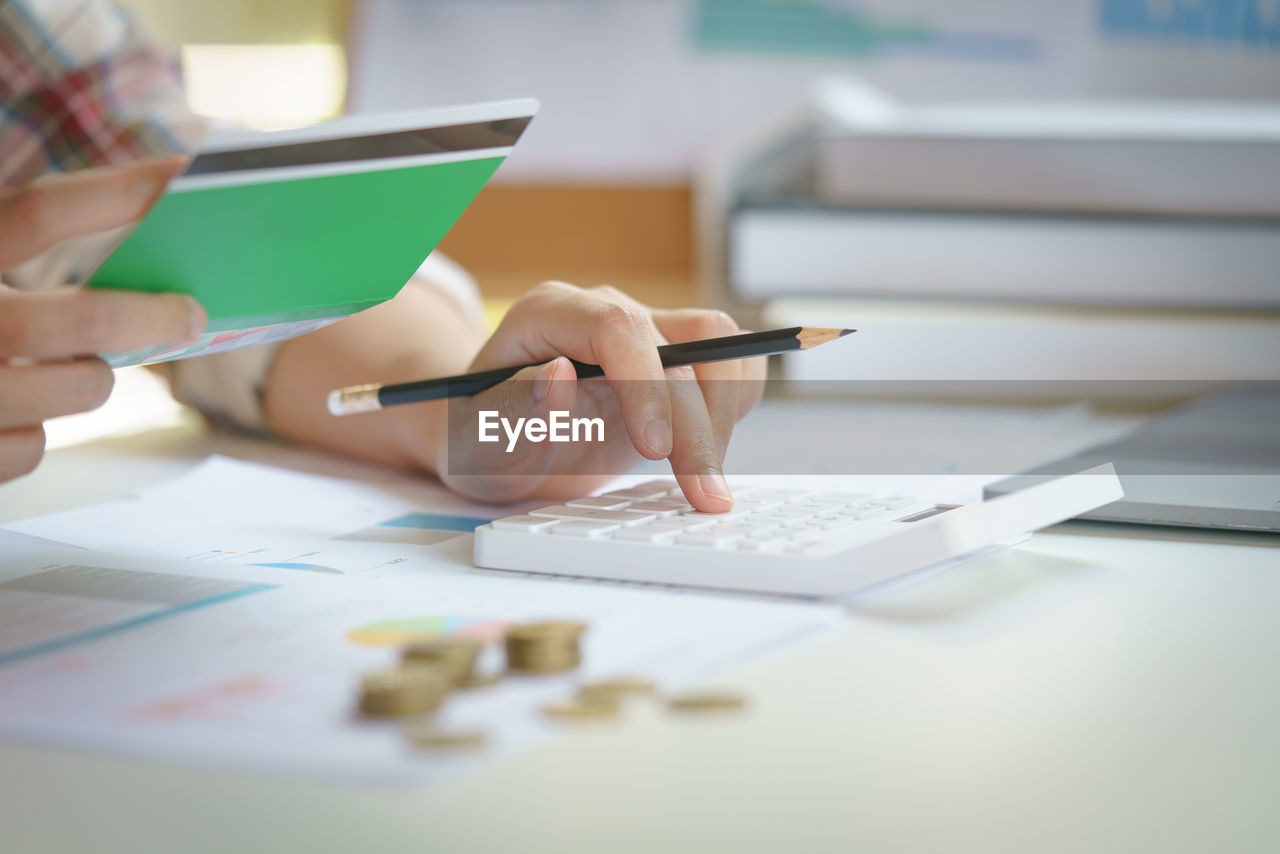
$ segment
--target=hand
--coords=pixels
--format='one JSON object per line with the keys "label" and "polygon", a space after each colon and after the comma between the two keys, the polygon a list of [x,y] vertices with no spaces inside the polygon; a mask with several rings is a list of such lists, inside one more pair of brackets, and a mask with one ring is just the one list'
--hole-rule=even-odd
{"label": "hand", "polygon": [[[110,368],[94,354],[153,346],[176,345],[194,340],[206,326],[205,312],[187,295],[153,294],[73,289],[23,294],[0,284],[0,482],[31,472],[44,454],[44,419],[94,409],[106,401],[114,381]],[[142,161],[128,167],[87,171],[48,178],[24,187],[0,190],[0,271],[9,270],[67,239],[127,224],[141,218],[185,162],[185,158],[166,157]]]}
{"label": "hand", "polygon": [[[560,282],[546,282],[514,305],[468,369],[477,371],[530,362],[544,362],[477,396],[449,401],[447,430],[436,431],[435,469],[450,488],[483,500],[511,500],[532,495],[566,498],[583,495],[644,459],[669,459],[685,496],[694,507],[705,512],[726,512],[733,503],[721,466],[735,422],[760,401],[765,373],[765,359],[723,362],[663,370],[656,348],[662,344],[731,335],[740,331],[732,319],[718,310],[652,310],[609,286],[585,290]],[[497,445],[476,442],[479,411],[496,410],[502,418],[547,417],[551,410],[571,411],[574,417],[601,417],[606,424],[603,443],[522,443],[507,454],[505,437]],[[567,358],[603,366],[606,380],[578,381]]]}

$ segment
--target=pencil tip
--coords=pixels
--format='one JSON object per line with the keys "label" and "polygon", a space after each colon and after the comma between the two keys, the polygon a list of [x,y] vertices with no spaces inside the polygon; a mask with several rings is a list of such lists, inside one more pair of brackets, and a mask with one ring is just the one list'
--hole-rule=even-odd
{"label": "pencil tip", "polygon": [[842,329],[839,333],[839,337],[843,337],[853,333],[857,331],[856,329]]}

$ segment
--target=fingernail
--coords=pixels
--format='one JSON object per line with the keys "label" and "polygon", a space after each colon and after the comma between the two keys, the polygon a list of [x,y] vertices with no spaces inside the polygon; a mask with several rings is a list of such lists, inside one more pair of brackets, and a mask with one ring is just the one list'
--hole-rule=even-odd
{"label": "fingernail", "polygon": [[532,390],[534,402],[542,402],[550,393],[554,376],[556,372],[558,359],[550,362],[539,369],[534,378]]}
{"label": "fingernail", "polygon": [[649,422],[645,427],[643,433],[645,443],[653,453],[664,457],[671,453],[672,439],[670,425],[666,420],[655,420]]}
{"label": "fingernail", "polygon": [[188,340],[195,340],[203,333],[207,326],[208,320],[207,314],[205,310],[199,302],[189,295],[183,295],[189,304],[189,317]]}
{"label": "fingernail", "polygon": [[707,468],[698,477],[699,485],[703,492],[710,496],[732,501],[732,496],[723,475],[718,470]]}

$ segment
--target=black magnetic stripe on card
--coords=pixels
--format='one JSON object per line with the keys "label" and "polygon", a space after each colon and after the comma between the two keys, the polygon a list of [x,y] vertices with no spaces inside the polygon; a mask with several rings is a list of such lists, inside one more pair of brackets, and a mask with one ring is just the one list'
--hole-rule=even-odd
{"label": "black magnetic stripe on card", "polygon": [[530,116],[482,122],[417,129],[222,151],[199,154],[191,163],[185,175],[212,174],[382,159],[508,147],[514,145],[529,123]]}

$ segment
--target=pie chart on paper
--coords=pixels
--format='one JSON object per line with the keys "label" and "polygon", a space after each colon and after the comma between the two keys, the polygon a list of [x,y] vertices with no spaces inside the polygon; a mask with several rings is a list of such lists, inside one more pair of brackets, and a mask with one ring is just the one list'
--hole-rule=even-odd
{"label": "pie chart on paper", "polygon": [[510,623],[500,620],[454,616],[418,616],[377,621],[347,631],[347,639],[357,645],[372,647],[400,646],[441,637],[472,638],[487,642],[497,642],[502,638]]}

